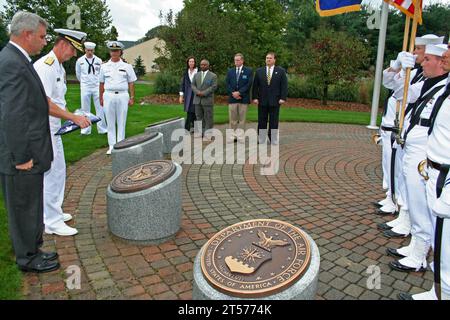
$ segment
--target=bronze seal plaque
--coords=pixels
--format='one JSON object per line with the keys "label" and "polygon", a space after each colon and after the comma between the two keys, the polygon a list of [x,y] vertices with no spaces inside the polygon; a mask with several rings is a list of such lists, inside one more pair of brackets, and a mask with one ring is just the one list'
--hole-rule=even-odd
{"label": "bronze seal plaque", "polygon": [[284,290],[296,282],[306,270],[309,264],[311,255],[309,242],[304,233],[296,227],[288,223],[276,220],[264,219],[260,219],[242,222],[231,226],[219,232],[210,239],[205,246],[201,258],[201,266],[202,272],[207,281],[216,289],[226,294],[246,298],[268,296]]}
{"label": "bronze seal plaque", "polygon": [[154,133],[145,133],[130,137],[119,142],[114,145],[114,149],[118,150],[128,148],[145,142],[155,138],[158,134],[157,132],[152,132]]}
{"label": "bronze seal plaque", "polygon": [[131,193],[147,189],[163,182],[171,177],[175,173],[176,167],[172,161],[164,160],[159,160],[155,161],[152,161],[134,166],[120,173],[111,181],[111,190],[118,193]]}

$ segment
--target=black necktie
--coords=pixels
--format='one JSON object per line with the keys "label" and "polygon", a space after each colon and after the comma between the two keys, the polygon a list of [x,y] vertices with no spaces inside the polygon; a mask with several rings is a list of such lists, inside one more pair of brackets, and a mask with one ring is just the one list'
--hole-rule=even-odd
{"label": "black necktie", "polygon": [[446,89],[442,95],[438,98],[436,102],[432,112],[430,116],[430,127],[428,131],[428,135],[430,135],[432,133],[435,121],[437,117],[439,111],[443,103],[447,98],[450,94],[450,87],[448,84],[446,88]]}
{"label": "black necktie", "polygon": [[88,70],[88,74],[92,73],[91,72],[91,69],[93,73],[95,76],[94,62],[95,58],[93,58],[92,63],[89,63],[88,59],[86,57],[85,59],[89,66]]}

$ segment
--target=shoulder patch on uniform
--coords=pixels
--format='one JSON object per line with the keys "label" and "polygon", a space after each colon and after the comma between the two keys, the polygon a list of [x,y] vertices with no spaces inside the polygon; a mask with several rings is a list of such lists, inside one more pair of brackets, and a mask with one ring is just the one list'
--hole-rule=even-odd
{"label": "shoulder patch on uniform", "polygon": [[53,65],[53,64],[55,60],[53,57],[47,57],[44,62],[46,64],[50,66]]}

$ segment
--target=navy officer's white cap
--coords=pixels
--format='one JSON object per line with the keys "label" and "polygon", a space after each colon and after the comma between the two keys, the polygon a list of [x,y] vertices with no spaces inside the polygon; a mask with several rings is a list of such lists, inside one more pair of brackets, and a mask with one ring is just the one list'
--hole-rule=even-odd
{"label": "navy officer's white cap", "polygon": [[83,44],[87,37],[87,34],[83,32],[75,30],[65,29],[55,29],[54,31],[60,36],[67,40],[78,50],[82,52],[84,51],[83,48]]}
{"label": "navy officer's white cap", "polygon": [[89,50],[94,50],[96,46],[96,44],[92,42],[84,42],[84,47]]}
{"label": "navy officer's white cap", "polygon": [[117,41],[108,41],[107,44],[108,49],[113,50],[123,50],[124,46],[121,42]]}

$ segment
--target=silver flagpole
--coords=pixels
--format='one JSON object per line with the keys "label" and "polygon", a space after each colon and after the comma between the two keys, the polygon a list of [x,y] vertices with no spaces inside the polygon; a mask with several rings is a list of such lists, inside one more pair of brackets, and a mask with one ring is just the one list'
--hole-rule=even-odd
{"label": "silver flagpole", "polygon": [[384,56],[386,35],[388,18],[389,4],[383,1],[382,8],[379,37],[378,46],[377,58],[376,69],[372,102],[371,116],[370,123],[367,128],[376,130],[378,127],[376,124],[377,120],[379,105],[382,76]]}

